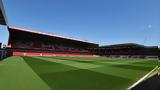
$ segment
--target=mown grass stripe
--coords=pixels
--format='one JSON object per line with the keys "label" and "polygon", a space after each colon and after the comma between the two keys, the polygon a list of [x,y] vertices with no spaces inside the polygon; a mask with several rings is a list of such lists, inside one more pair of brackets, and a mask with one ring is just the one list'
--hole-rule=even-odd
{"label": "mown grass stripe", "polygon": [[66,65],[74,67],[81,69],[85,69],[94,68],[103,67],[101,65],[97,65],[88,63],[83,63],[71,61],[61,59],[57,59],[45,57],[33,57],[36,58],[46,60],[52,62],[54,62]]}
{"label": "mown grass stripe", "polygon": [[[139,61],[135,60],[136,64],[134,64],[134,61],[127,60],[127,61],[125,60],[124,62],[122,61],[117,60],[112,62],[109,60],[108,62],[106,57],[105,61],[103,57],[103,59],[102,61],[100,57],[99,60],[100,61],[102,62],[92,62],[90,63],[92,64],[99,65],[102,67],[89,68],[85,68],[87,69],[91,71],[92,71],[105,74],[112,75],[116,76],[130,79],[134,81],[134,82],[147,73],[153,68],[151,67],[154,67],[154,65],[152,66],[146,66],[142,64],[143,65],[136,63],[138,62],[142,62],[147,63],[147,60]],[[77,62],[78,60],[82,61],[86,61],[85,59],[87,58],[80,58],[76,59],[78,58],[66,57],[67,58],[61,57],[40,57],[43,58],[46,60],[52,61],[53,62],[58,59],[59,62],[63,62],[64,64],[69,63],[72,63],[70,62],[71,60],[73,64],[74,63],[76,62],[78,64],[81,62]],[[87,63],[84,64],[90,64],[88,61]],[[106,62],[104,64],[103,61],[104,61]],[[75,62],[74,60],[75,58]],[[67,64],[69,65],[71,64]],[[132,63],[129,63],[130,62]],[[140,72],[142,73],[139,73]]]}
{"label": "mown grass stripe", "polygon": [[[4,89],[4,85],[2,90],[47,90],[47,88],[45,89],[44,87],[40,89],[37,89],[38,86],[42,87],[40,83],[49,84],[48,88],[50,89],[57,90],[106,90],[123,90],[127,89],[127,87],[136,81],[141,77],[147,73],[154,67],[155,63],[154,61],[147,61],[143,60],[139,61],[137,60],[131,61],[127,59],[124,60],[120,59],[115,59],[111,60],[110,58],[99,57],[94,58],[66,57],[23,57],[23,59],[19,57],[13,57],[8,60],[3,60],[5,61],[0,62],[0,73],[1,71],[0,80],[2,78],[2,82],[0,81],[0,90],[1,90],[1,83],[4,81],[5,86],[10,86],[12,87],[8,89]],[[10,85],[11,84],[15,85],[13,89],[10,89],[14,86]],[[12,80],[13,81],[18,81],[17,82],[13,84]],[[16,80],[18,76],[18,78],[22,80]],[[4,79],[6,79],[7,77],[8,81],[3,80]],[[42,79],[38,82],[38,78]],[[13,72],[17,72],[12,75]],[[23,86],[17,87],[20,85],[22,85]],[[24,86],[26,83],[28,85]],[[24,81],[23,83],[21,82]],[[10,83],[5,83],[8,82]],[[17,77],[16,76],[17,73]]]}
{"label": "mown grass stripe", "polygon": [[[112,75],[109,75],[92,71],[88,69],[81,69],[65,71],[65,70],[60,72],[56,72],[54,71],[61,68],[65,69],[69,67],[74,68],[76,67],[74,67],[58,63],[45,60],[41,58],[41,59],[30,57],[24,57],[25,60],[39,76],[48,83],[49,86],[54,88],[56,90],[125,90],[123,89],[129,85],[127,84],[131,82],[131,80],[124,78]],[[120,83],[122,84],[116,84],[118,82],[122,82]],[[47,70],[49,69],[50,71],[48,72]],[[115,88],[115,83],[116,85],[116,87]],[[59,66],[56,66],[57,65]]]}
{"label": "mown grass stripe", "polygon": [[21,57],[11,57],[9,58],[8,58],[1,62],[0,71],[0,90],[51,90],[51,88],[45,83],[34,73],[30,67],[28,67],[28,66]]}

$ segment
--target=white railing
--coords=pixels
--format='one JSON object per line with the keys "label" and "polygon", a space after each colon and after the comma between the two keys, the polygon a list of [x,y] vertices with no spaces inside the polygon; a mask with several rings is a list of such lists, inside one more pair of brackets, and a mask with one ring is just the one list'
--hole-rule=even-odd
{"label": "white railing", "polygon": [[153,76],[157,74],[160,75],[159,70],[160,69],[157,65],[155,68],[143,77],[137,81],[137,82],[130,86],[127,90],[131,90],[132,89],[142,82]]}

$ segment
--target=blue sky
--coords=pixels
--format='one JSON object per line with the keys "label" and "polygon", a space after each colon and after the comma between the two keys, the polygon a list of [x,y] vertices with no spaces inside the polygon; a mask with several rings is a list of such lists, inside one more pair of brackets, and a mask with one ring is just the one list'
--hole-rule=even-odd
{"label": "blue sky", "polygon": [[[124,43],[137,43],[147,45],[159,45],[160,43],[160,5],[159,6],[160,0],[3,0],[5,7],[7,16],[10,23],[12,25],[29,29],[32,29],[37,31],[55,33],[61,35],[68,36],[79,39],[92,41],[100,44],[101,45],[106,45]],[[6,43],[8,35],[7,29],[3,26],[0,30],[0,37],[1,35],[0,41]]]}

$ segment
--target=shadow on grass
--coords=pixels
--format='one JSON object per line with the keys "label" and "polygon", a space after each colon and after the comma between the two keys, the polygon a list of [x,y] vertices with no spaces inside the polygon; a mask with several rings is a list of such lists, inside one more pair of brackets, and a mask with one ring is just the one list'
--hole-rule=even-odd
{"label": "shadow on grass", "polygon": [[[75,69],[75,68],[60,64],[43,60],[44,59],[37,59],[30,57],[23,57],[26,62],[40,77],[41,78],[54,90],[124,90],[129,84],[133,83],[131,80],[115,76],[109,75],[104,74],[91,71],[82,69]],[[72,69],[70,70],[65,70],[67,69]],[[57,71],[60,70],[59,72]]]}
{"label": "shadow on grass", "polygon": [[40,59],[29,57],[23,57],[23,58],[28,65],[34,70],[37,70],[35,71],[39,73],[37,74],[40,74],[44,72],[45,73],[46,73],[61,72],[73,70],[77,70],[79,68],[72,67],[67,65],[61,64],[54,62],[47,61],[42,59]]}
{"label": "shadow on grass", "polygon": [[80,69],[82,70],[70,71],[54,73],[47,73],[39,76],[45,80],[53,89],[58,90],[124,90],[128,85],[128,84],[132,82],[130,80],[119,77],[114,76],[110,75],[103,74],[87,70],[84,70]]}

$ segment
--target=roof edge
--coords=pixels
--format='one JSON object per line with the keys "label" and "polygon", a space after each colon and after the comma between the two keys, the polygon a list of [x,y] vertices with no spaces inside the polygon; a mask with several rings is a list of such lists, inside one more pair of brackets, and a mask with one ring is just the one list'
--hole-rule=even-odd
{"label": "roof edge", "polygon": [[73,38],[59,35],[55,34],[48,33],[36,31],[37,30],[31,30],[18,27],[12,26],[8,26],[8,29],[12,29],[22,31],[33,33],[38,34],[50,36],[55,37],[66,39],[77,41],[87,43],[93,44],[97,44],[98,45],[97,43],[83,40]]}
{"label": "roof edge", "polygon": [[102,47],[107,47],[116,46],[129,45],[134,45],[142,47],[158,47],[156,46],[148,46],[140,44],[134,43],[123,43],[121,44],[117,44],[107,45],[99,46]]}

